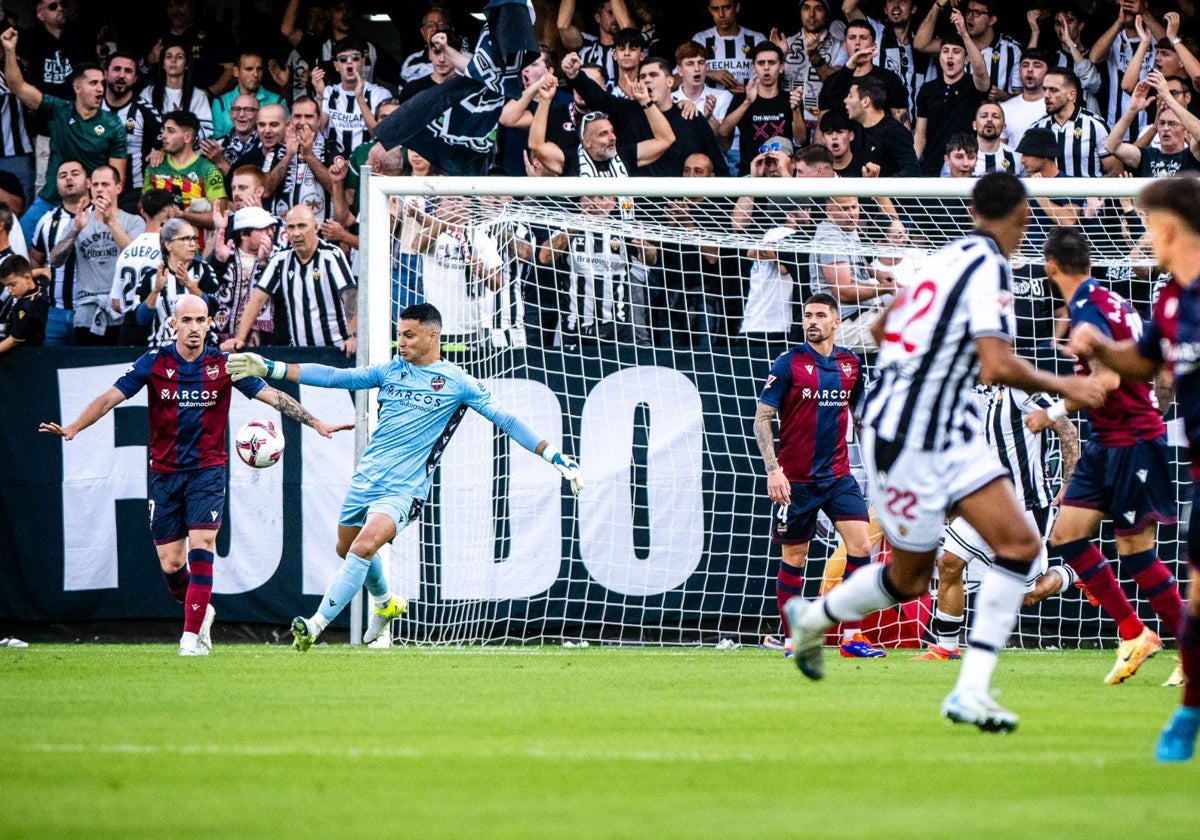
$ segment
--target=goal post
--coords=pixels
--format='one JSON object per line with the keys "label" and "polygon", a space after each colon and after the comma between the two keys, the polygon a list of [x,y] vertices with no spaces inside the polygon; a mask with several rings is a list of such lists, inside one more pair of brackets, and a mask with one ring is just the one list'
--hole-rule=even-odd
{"label": "goal post", "polygon": [[[903,286],[919,273],[924,256],[972,228],[967,208],[975,181],[951,179],[382,178],[365,169],[361,190],[358,364],[375,364],[392,357],[399,306],[419,293],[444,311],[444,354],[484,382],[509,409],[555,445],[579,458],[587,486],[575,499],[554,472],[470,411],[448,446],[423,517],[396,540],[387,559],[394,588],[410,600],[409,613],[395,625],[400,643],[553,643],[712,644],[726,638],[747,645],[779,630],[774,590],[779,548],[771,543],[772,512],[751,427],[758,396],[776,354],[802,339],[791,313],[842,261]],[[1091,244],[1095,270],[1145,315],[1158,279],[1132,199],[1144,180],[1061,179],[1024,181],[1032,203],[1071,204]],[[1070,369],[1055,347],[1054,291],[1041,270],[1040,242],[1051,223],[1044,207],[1013,260],[1019,351],[1041,366]],[[1113,643],[1114,627],[1074,591],[1022,611],[1016,645],[1083,646]],[[876,632],[894,643],[913,643],[929,613],[927,604],[879,617]],[[815,596],[838,542],[830,527],[821,527],[810,549],[805,592]],[[1160,555],[1178,573],[1183,549],[1176,527],[1160,528]],[[361,394],[358,402],[360,448],[374,422],[374,395]],[[1183,449],[1175,449],[1180,501],[1187,498]],[[1182,432],[1170,413],[1171,443],[1182,447]],[[1105,529],[1101,549],[1115,558],[1111,529]],[[864,371],[872,377],[874,353],[863,348]],[[850,443],[852,466],[862,480],[856,444]],[[1135,603],[1148,624],[1156,619],[1146,603]]]}

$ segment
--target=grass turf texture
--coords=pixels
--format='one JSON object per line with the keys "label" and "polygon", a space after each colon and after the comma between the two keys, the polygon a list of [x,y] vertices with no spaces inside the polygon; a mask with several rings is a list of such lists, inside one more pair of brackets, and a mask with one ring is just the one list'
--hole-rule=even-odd
{"label": "grass turf texture", "polygon": [[905,650],[869,663],[830,657],[826,680],[812,684],[775,650],[502,648],[373,650],[322,645],[301,656],[282,646],[219,645],[210,658],[180,659],[171,645],[40,645],[0,653],[0,837],[308,837],[832,838],[1195,837],[1200,808],[1200,762],[1162,767],[1151,760],[1152,743],[1180,693],[1160,686],[1174,660],[1164,652],[1121,687],[1102,685],[1113,652],[1005,652],[995,678],[1004,702],[1023,716],[1017,733],[1000,736],[946,723],[936,714],[959,663],[911,662]]}

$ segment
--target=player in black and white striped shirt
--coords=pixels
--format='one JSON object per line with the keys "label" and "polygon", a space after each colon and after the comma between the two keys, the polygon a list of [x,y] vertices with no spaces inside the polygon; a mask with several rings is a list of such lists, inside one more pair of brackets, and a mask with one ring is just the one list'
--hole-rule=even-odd
{"label": "player in black and white striped shirt", "polygon": [[922,266],[922,280],[906,288],[872,329],[879,343],[877,383],[865,402],[860,446],[876,517],[893,550],[891,564],[864,566],[817,602],[793,599],[786,605],[798,668],[811,679],[823,677],[822,644],[828,627],[918,597],[927,591],[947,510],[956,509],[997,553],[983,578],[977,600],[979,607],[956,687],[942,703],[941,714],[954,722],[971,723],[988,732],[1015,729],[1018,717],[993,701],[988,690],[999,652],[1006,644],[1024,596],[1026,575],[1042,549],[1038,534],[1026,521],[1003,465],[989,452],[973,391],[976,380],[1057,393],[1093,406],[1104,400],[1103,389],[1093,383],[1081,389],[1080,378],[1052,376],[1013,354],[1011,274],[1007,259],[1022,241],[1029,208],[1024,188],[1017,177],[998,173],[979,178],[972,195],[972,214],[979,230],[938,250]]}
{"label": "player in black and white striped shirt", "polygon": [[715,26],[693,34],[692,39],[706,49],[709,83],[739,92],[752,75],[751,49],[760,42],[766,40],[766,34],[739,25],[737,17],[741,4],[735,0],[709,0],[707,7]]}
{"label": "player in black and white striped shirt", "polygon": [[242,348],[262,308],[278,291],[286,308],[292,346],[338,346],[350,358],[356,352],[357,320],[357,293],[356,282],[344,253],[338,246],[325,242],[319,238],[314,213],[305,205],[298,205],[288,212],[285,223],[289,246],[278,250],[266,265],[239,322],[235,337],[226,343],[234,350]]}
{"label": "player in black and white striped shirt", "polygon": [[1056,68],[1046,74],[1044,85],[1047,114],[1033,123],[1030,128],[1048,128],[1055,134],[1060,146],[1059,167],[1063,175],[1071,177],[1100,177],[1104,175],[1103,158],[1111,157],[1104,147],[1109,131],[1108,125],[1097,115],[1079,105],[1081,90],[1078,77],[1072,71]]}
{"label": "player in black and white striped shirt", "polygon": [[981,104],[977,109],[973,123],[978,149],[974,175],[979,176],[993,172],[1002,172],[1019,176],[1023,174],[1023,167],[1020,154],[1000,141],[1006,129],[1005,113],[999,104],[989,100]]}
{"label": "player in black and white striped shirt", "polygon": [[[1029,394],[1017,388],[986,389],[981,385],[978,391],[985,416],[984,427],[988,444],[1012,478],[1018,501],[1024,509],[1026,519],[1045,541],[1052,524],[1055,500],[1047,467],[1046,432],[1033,432],[1026,428],[1023,418],[1034,411],[1049,408],[1053,401],[1042,393]],[[931,624],[937,642],[915,659],[931,661],[957,659],[960,633],[964,621],[965,607],[963,577],[967,565],[975,559],[991,565],[996,555],[966,521],[959,516],[947,527],[942,553],[938,560],[937,606]],[[1056,566],[1048,570],[1044,547],[1025,580],[1029,589],[1042,577],[1056,594],[1075,582],[1076,574],[1067,566]],[[1073,470],[1078,457],[1078,433],[1070,420],[1064,416],[1053,425],[1061,441],[1062,486]]]}

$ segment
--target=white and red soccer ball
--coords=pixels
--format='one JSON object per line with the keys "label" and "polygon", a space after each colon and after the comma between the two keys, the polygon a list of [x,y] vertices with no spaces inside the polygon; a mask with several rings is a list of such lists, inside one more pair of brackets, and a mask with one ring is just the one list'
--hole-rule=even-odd
{"label": "white and red soccer ball", "polygon": [[264,468],[274,465],[281,459],[285,446],[285,440],[281,431],[273,422],[264,420],[252,420],[244,425],[237,433],[234,442],[235,451],[242,461],[251,467]]}

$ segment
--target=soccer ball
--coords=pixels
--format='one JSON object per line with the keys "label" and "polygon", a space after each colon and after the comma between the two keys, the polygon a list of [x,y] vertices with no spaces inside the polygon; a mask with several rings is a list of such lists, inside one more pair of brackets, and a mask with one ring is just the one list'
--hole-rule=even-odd
{"label": "soccer ball", "polygon": [[285,440],[281,431],[273,422],[264,420],[252,420],[244,425],[237,433],[234,443],[235,451],[244,463],[254,468],[264,468],[272,466],[281,459],[285,445]]}

